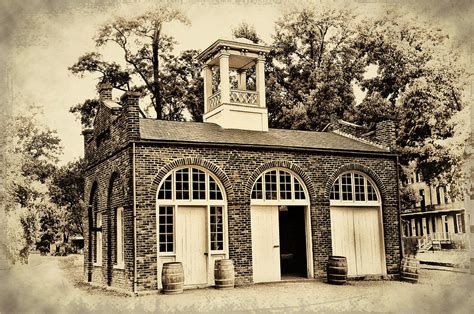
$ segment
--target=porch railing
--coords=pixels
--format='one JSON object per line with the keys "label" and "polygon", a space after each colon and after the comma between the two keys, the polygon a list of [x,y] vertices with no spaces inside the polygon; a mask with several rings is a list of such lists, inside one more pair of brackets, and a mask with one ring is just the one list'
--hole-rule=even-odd
{"label": "porch railing", "polygon": [[[259,106],[259,100],[258,93],[255,91],[232,89],[230,91],[229,100],[231,104],[236,104],[255,107]],[[219,91],[209,97],[208,100],[209,111],[210,111],[218,107],[222,104],[222,99],[221,92]]]}
{"label": "porch railing", "polygon": [[230,95],[230,102],[232,103],[243,104],[247,105],[258,106],[259,102],[258,101],[258,93],[255,91],[233,89],[232,89],[231,88]]}

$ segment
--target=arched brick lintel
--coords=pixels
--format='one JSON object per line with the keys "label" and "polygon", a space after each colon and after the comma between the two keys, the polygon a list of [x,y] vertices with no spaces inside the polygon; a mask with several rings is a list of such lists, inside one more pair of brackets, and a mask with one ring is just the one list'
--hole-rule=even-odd
{"label": "arched brick lintel", "polygon": [[295,164],[288,161],[272,161],[259,166],[256,168],[250,176],[246,183],[245,190],[245,194],[250,198],[251,193],[254,183],[258,178],[261,174],[267,170],[274,168],[284,168],[288,169],[297,174],[303,181],[308,191],[310,198],[310,203],[316,203],[316,195],[314,186],[311,179],[303,169],[299,166]]}
{"label": "arched brick lintel", "polygon": [[224,186],[228,202],[234,198],[234,193],[232,185],[228,177],[222,169],[213,163],[209,161],[202,158],[196,157],[189,157],[175,160],[167,164],[160,169],[155,177],[152,182],[151,186],[151,190],[156,193],[161,182],[167,174],[176,168],[186,166],[198,166],[202,167],[206,169],[217,177],[220,181],[223,186]]}
{"label": "arched brick lintel", "polygon": [[93,204],[94,197],[98,198],[99,194],[99,186],[98,181],[95,177],[93,180],[91,180],[92,183],[89,188],[88,188],[86,193],[85,200],[87,200],[87,205],[90,206]]}
{"label": "arched brick lintel", "polygon": [[117,179],[117,183],[121,192],[124,197],[126,196],[128,191],[126,183],[118,167],[113,167],[110,172],[110,175],[108,176],[107,185],[106,195],[107,199],[107,208],[110,210],[111,203],[110,205],[112,194],[113,185]]}
{"label": "arched brick lintel", "polygon": [[355,163],[348,163],[350,164],[345,164],[332,173],[327,181],[325,188],[325,195],[324,193],[325,199],[329,200],[331,188],[338,177],[343,173],[349,171],[358,171],[366,174],[369,178],[373,180],[379,190],[382,198],[382,203],[385,199],[386,193],[386,188],[384,184],[380,178],[375,171],[368,167],[364,165]]}

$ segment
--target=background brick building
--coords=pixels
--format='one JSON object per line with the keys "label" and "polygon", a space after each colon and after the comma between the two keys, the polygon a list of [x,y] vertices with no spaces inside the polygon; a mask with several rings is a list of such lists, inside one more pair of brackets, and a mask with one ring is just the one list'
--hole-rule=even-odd
{"label": "background brick building", "polygon": [[[103,83],[99,88],[101,103],[92,129],[84,131],[85,155],[88,165],[85,177],[85,201],[89,204],[85,245],[85,278],[90,282],[136,292],[159,290],[162,262],[182,260],[185,271],[185,284],[191,286],[212,285],[214,261],[220,258],[230,258],[234,261],[236,284],[282,280],[292,277],[324,277],[328,257],[333,254],[347,255],[350,276],[390,276],[398,273],[401,256],[398,193],[397,158],[390,150],[394,140],[392,123],[382,122],[371,138],[359,138],[349,134],[352,125],[339,121],[332,122],[331,132],[316,132],[268,129],[263,67],[267,48],[254,44],[224,41],[217,41],[199,56],[204,63],[205,101],[204,123],[163,121],[140,117],[139,95],[131,92],[123,94],[119,104],[112,101],[111,86]],[[246,90],[246,77],[240,75],[238,88],[231,89],[228,75],[229,69],[241,70],[250,66],[256,67],[256,91]],[[212,76],[208,72],[211,66],[219,66],[221,83],[218,92],[212,92]]]}

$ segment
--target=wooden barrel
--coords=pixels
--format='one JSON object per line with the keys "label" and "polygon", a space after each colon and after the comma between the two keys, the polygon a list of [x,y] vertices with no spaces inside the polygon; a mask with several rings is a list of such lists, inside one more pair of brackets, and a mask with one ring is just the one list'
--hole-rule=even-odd
{"label": "wooden barrel", "polygon": [[183,293],[184,281],[184,277],[183,266],[181,262],[169,262],[163,264],[162,275],[162,280],[163,292],[166,294],[178,294]]}
{"label": "wooden barrel", "polygon": [[418,274],[420,265],[420,261],[413,257],[405,257],[402,259],[401,276],[401,280],[413,283],[417,283],[419,275]]}
{"label": "wooden barrel", "polygon": [[221,259],[215,261],[214,277],[215,279],[215,287],[218,289],[229,289],[234,288],[235,279],[234,276],[234,270],[233,261],[230,259]]}
{"label": "wooden barrel", "polygon": [[341,285],[346,283],[347,279],[347,262],[346,257],[340,256],[330,256],[328,261],[327,270],[327,282],[331,284],[336,284]]}

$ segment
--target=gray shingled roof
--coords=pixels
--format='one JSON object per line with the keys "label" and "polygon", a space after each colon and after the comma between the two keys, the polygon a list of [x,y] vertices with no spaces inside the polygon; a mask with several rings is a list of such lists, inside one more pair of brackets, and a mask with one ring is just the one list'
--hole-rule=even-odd
{"label": "gray shingled roof", "polygon": [[140,135],[143,140],[153,140],[171,142],[203,143],[239,145],[262,147],[296,148],[303,149],[320,149],[352,151],[384,153],[388,153],[388,151],[376,146],[330,132],[320,132],[277,129],[271,129],[267,132],[232,129],[225,129],[213,123],[183,122],[170,121],[151,119],[140,119]]}

